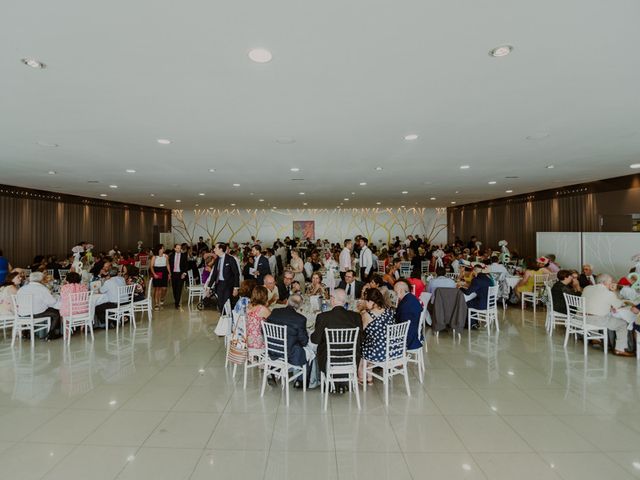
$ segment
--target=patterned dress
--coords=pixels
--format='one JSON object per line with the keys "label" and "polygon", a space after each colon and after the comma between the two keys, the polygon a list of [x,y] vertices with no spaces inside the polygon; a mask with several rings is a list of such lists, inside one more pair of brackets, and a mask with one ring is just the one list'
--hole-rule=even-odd
{"label": "patterned dress", "polygon": [[246,328],[247,344],[248,348],[257,349],[261,349],[265,347],[262,331],[262,325],[264,318],[258,314],[260,309],[255,309],[251,310],[247,310],[246,319]]}
{"label": "patterned dress", "polygon": [[386,346],[386,327],[395,323],[394,313],[392,309],[386,309],[377,316],[371,311],[367,311],[373,320],[368,324],[364,330],[364,336],[362,348],[362,354],[365,359],[369,361],[376,361],[380,362],[385,360]]}

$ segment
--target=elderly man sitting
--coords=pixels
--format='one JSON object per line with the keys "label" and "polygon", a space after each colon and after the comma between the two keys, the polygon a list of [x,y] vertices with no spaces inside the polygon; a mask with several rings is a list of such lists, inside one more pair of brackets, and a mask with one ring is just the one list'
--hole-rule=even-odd
{"label": "elderly man sitting", "polygon": [[582,295],[585,302],[585,311],[587,315],[587,323],[605,327],[616,332],[616,342],[613,354],[620,356],[634,356],[633,352],[628,352],[625,348],[627,344],[627,322],[621,319],[612,317],[612,313],[624,305],[623,301],[619,299],[615,292],[616,287],[611,276],[607,274],[602,274],[597,277],[597,283],[594,285],[589,285],[584,288]]}
{"label": "elderly man sitting", "polygon": [[279,300],[279,292],[274,276],[270,274],[264,277],[264,285],[267,290],[268,295],[267,304],[268,308]]}
{"label": "elderly man sitting", "polygon": [[[18,290],[17,296],[22,297],[30,295],[32,298],[32,310],[34,318],[41,318],[50,317],[51,321],[51,327],[46,337],[48,341],[62,337],[60,325],[61,319],[58,307],[58,302],[51,294],[48,288],[41,284],[45,275],[41,272],[32,272],[29,277],[29,283]],[[44,338],[45,334],[43,331],[40,338]]]}

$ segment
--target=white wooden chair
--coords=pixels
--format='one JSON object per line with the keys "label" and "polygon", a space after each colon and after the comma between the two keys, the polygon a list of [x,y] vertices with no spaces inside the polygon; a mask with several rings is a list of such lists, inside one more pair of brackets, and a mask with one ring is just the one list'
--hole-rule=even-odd
{"label": "white wooden chair", "polygon": [[55,270],[53,269],[47,269],[46,271],[49,278],[53,280],[54,278]]}
{"label": "white wooden chair", "polygon": [[385,272],[385,267],[384,262],[379,261],[377,265],[377,273],[383,275],[387,272]]}
{"label": "white wooden chair", "polygon": [[42,331],[48,332],[51,327],[51,317],[34,318],[32,295],[12,295],[12,299],[14,314],[12,337],[11,347],[14,346],[16,338],[21,339],[23,331],[30,331],[31,348],[34,348],[35,333]]}
{"label": "white wooden chair", "polygon": [[534,275],[534,283],[532,292],[521,292],[521,309],[525,309],[525,303],[531,303],[533,306],[533,311],[535,316],[536,310],[536,306],[541,297],[541,291],[544,287],[549,278],[548,274],[541,274],[539,275]]}
{"label": "white wooden chair", "polygon": [[133,302],[133,310],[134,314],[140,312],[141,314],[141,320],[143,317],[145,312],[147,313],[149,324],[151,324],[152,318],[152,282],[150,278],[147,287],[146,297],[142,300],[136,301]]}
{"label": "white wooden chair", "polygon": [[361,409],[359,394],[357,367],[356,360],[356,351],[358,332],[359,328],[339,328],[337,329],[325,329],[326,340],[327,344],[327,352],[326,371],[321,373],[320,383],[321,395],[324,395],[324,409],[327,410],[329,393],[335,386],[335,382],[348,382],[350,386],[350,391],[354,392],[358,409]]}
{"label": "white wooden chair", "polygon": [[497,303],[498,286],[492,286],[488,288],[487,299],[487,309],[482,310],[471,308],[468,309],[468,326],[469,336],[471,333],[471,321],[475,320],[479,322],[486,322],[488,334],[490,333],[492,324],[494,324],[498,333],[499,331]]}
{"label": "white wooden chair", "polygon": [[565,293],[564,296],[567,307],[567,313],[568,319],[566,325],[567,326],[565,335],[564,346],[566,348],[570,334],[578,334],[583,336],[584,348],[584,354],[586,357],[588,350],[588,344],[589,340],[602,340],[604,347],[605,357],[608,349],[608,341],[607,326],[589,324],[585,308],[585,301],[583,297],[571,295]]}
{"label": "white wooden chair", "polygon": [[109,322],[113,320],[116,324],[116,333],[118,333],[120,323],[124,324],[124,318],[129,316],[131,325],[136,328],[134,311],[133,306],[133,301],[135,285],[126,285],[124,286],[118,287],[118,299],[117,306],[118,307],[106,310],[106,317],[105,328],[108,333]]}
{"label": "white wooden chair", "polygon": [[[420,296],[419,300],[424,306],[423,312],[425,316],[425,323],[424,327],[426,331],[426,326],[427,325],[432,326],[432,319],[428,310],[428,306],[432,297],[432,293],[424,291]],[[428,351],[427,346],[425,340],[425,351]]]}
{"label": "white wooden chair", "polygon": [[202,300],[204,296],[205,290],[205,286],[197,283],[192,272],[191,268],[188,272],[188,284],[187,288],[188,292],[188,306],[190,307],[194,299]]}
{"label": "white wooden chair", "polygon": [[[243,366],[243,389],[246,389],[247,385],[247,378],[249,369],[253,368],[260,367],[264,364],[265,350],[264,348],[260,349],[248,348],[247,358]],[[241,327],[246,336],[246,316],[233,312],[232,311],[233,325],[237,329]],[[235,377],[236,371],[238,365],[234,365],[232,377]],[[228,354],[231,341],[227,341],[227,356]]]}
{"label": "white wooden chair", "polygon": [[67,274],[68,274],[70,270],[68,269],[59,269],[58,272],[60,278],[60,282],[61,284],[65,282]]}
{"label": "white wooden chair", "polygon": [[568,320],[567,314],[563,314],[555,311],[551,289],[552,288],[548,283],[545,287],[547,294],[548,301],[546,314],[545,327],[549,335],[552,336],[553,332],[555,329],[556,323],[560,323],[566,327]]}
{"label": "white wooden chair", "polygon": [[14,315],[15,314],[11,313],[10,314],[0,315],[0,324],[1,324],[0,328],[2,328],[3,332],[3,338],[6,338],[6,329],[8,328],[12,328],[14,324]]}
{"label": "white wooden chair", "polygon": [[412,272],[412,267],[411,262],[407,261],[401,261],[400,264],[400,273],[401,277],[405,278],[409,278]]}
{"label": "white wooden chair", "polygon": [[427,312],[427,304],[425,303],[420,315],[418,331],[423,345],[421,348],[411,350],[407,348],[408,363],[413,363],[417,364],[420,383],[423,383],[425,370],[425,362],[423,349],[427,351],[426,342],[426,338],[424,334]]}
{"label": "white wooden chair", "polygon": [[422,261],[421,262],[421,275],[425,275],[429,273],[430,262],[428,260],[424,260]]}
{"label": "white wooden chair", "polygon": [[[404,322],[392,325],[387,325],[386,332],[385,360],[380,362],[368,361],[363,358],[363,370],[366,376],[363,383],[365,393],[367,389],[366,377],[371,376],[383,381],[385,394],[385,405],[389,405],[389,383],[395,375],[403,375],[408,396],[411,396],[407,367],[406,342],[410,321]],[[381,368],[382,372],[379,374],[373,372],[373,368]]]}
{"label": "white wooden chair", "polygon": [[72,331],[77,327],[84,327],[85,338],[88,330],[91,334],[91,339],[94,340],[93,325],[93,318],[90,307],[91,297],[92,293],[87,291],[75,293],[69,295],[69,315],[63,317],[63,340],[69,345]]}
{"label": "white wooden chair", "polygon": [[445,275],[446,277],[451,279],[455,281],[457,281],[459,277],[459,274],[457,273],[453,273],[447,272],[449,273],[445,273]]}
{"label": "white wooden chair", "polygon": [[[303,389],[306,393],[306,365],[300,366],[292,365],[288,363],[287,343],[287,333],[286,326],[263,322],[262,329],[265,346],[264,366],[263,377],[261,392],[261,398],[264,394],[268,375],[273,375],[281,380],[282,387],[285,391],[286,405],[289,406],[289,383],[294,381],[302,376]],[[289,376],[289,370],[293,372]]]}
{"label": "white wooden chair", "polygon": [[143,255],[139,256],[139,272],[141,276],[146,277],[149,275],[150,264],[149,261],[149,256],[147,255]]}

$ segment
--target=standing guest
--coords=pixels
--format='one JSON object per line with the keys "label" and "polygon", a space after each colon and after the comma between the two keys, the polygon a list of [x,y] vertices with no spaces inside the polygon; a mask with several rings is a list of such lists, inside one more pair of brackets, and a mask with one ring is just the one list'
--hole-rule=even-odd
{"label": "standing guest", "polygon": [[294,278],[300,285],[302,289],[304,289],[305,281],[303,271],[304,267],[304,263],[297,249],[291,249],[291,258],[290,265],[291,269],[294,274]]}
{"label": "standing guest", "polygon": [[198,240],[197,247],[198,252],[202,251],[203,250],[208,250],[208,246],[206,242],[204,240],[202,236],[200,236]]}
{"label": "standing guest", "polygon": [[420,316],[423,308],[418,300],[414,295],[410,293],[410,288],[409,283],[404,279],[400,279],[394,285],[394,290],[398,299],[398,303],[396,311],[396,323],[401,323],[409,320],[410,322],[407,338],[407,349],[412,350],[423,347],[423,334],[419,330]]}
{"label": "standing guest", "polygon": [[237,295],[240,284],[240,275],[236,259],[228,253],[228,244],[219,242],[214,245],[214,253],[217,257],[214,264],[213,270],[205,286],[206,289],[213,289],[218,298],[218,310],[222,313],[225,303],[233,296]]}
{"label": "standing guest", "polygon": [[100,293],[104,294],[104,297],[100,299],[96,305],[95,310],[94,326],[97,328],[104,328],[106,324],[106,310],[110,309],[117,308],[119,297],[119,288],[127,285],[124,278],[118,275],[112,277],[108,277],[104,283],[100,288]]}
{"label": "standing guest", "polygon": [[264,277],[264,285],[267,290],[268,294],[268,299],[267,306],[271,307],[270,306],[278,301],[279,297],[278,296],[278,290],[275,279],[270,273]]}
{"label": "standing guest", "polygon": [[567,315],[567,308],[564,296],[565,293],[571,295],[578,296],[581,294],[573,288],[574,278],[569,270],[559,270],[557,273],[557,280],[551,288],[551,294],[554,312]]}
{"label": "standing guest", "polygon": [[340,275],[342,281],[344,281],[346,271],[351,270],[352,268],[351,258],[351,254],[353,247],[353,241],[350,239],[344,239],[344,246],[340,253],[339,259],[339,263]]}
{"label": "standing guest", "polygon": [[360,240],[359,266],[360,268],[360,280],[363,282],[369,282],[369,277],[372,272],[373,266],[373,258],[372,253],[368,245],[368,239],[365,237],[361,237]]}
{"label": "standing guest", "polygon": [[589,264],[584,264],[582,267],[582,272],[579,277],[579,284],[582,289],[590,285],[596,285],[596,278],[593,273],[593,267]]}
{"label": "standing guest", "polygon": [[[58,302],[51,294],[48,288],[41,283],[44,276],[41,272],[32,272],[29,277],[29,283],[23,287],[20,288],[17,295],[19,297],[31,295],[32,299],[32,310],[34,318],[39,318],[50,317],[51,321],[51,327],[49,331],[46,335],[47,340],[52,340],[62,337],[60,326],[60,314],[58,308]],[[44,332],[41,338],[44,338]]]}
{"label": "standing guest", "polygon": [[255,278],[258,285],[264,285],[264,276],[271,274],[269,263],[268,259],[262,255],[262,248],[259,244],[255,244],[251,249],[251,253],[253,257],[253,264],[251,269],[249,273]]}
{"label": "standing guest", "polygon": [[[327,348],[325,330],[328,328],[359,328],[357,354],[359,357],[362,328],[362,321],[361,317],[357,312],[346,310],[344,306],[346,302],[346,294],[344,290],[340,289],[335,289],[331,298],[332,310],[318,314],[316,318],[315,328],[310,338],[313,343],[317,344],[317,357],[318,367],[321,372],[326,372],[327,352]],[[344,384],[337,384],[337,391],[342,394],[346,388]],[[355,362],[360,362],[358,357]]]}
{"label": "standing guest", "polygon": [[184,280],[187,276],[188,266],[188,256],[183,250],[180,244],[174,244],[174,250],[169,257],[169,266],[171,273],[171,278],[175,309],[181,310],[183,308],[180,306]]}
{"label": "standing guest", "polygon": [[267,259],[269,264],[269,268],[271,273],[274,277],[278,275],[278,272],[277,259],[272,248],[267,248],[265,251],[265,256]]}
{"label": "standing guest", "polygon": [[250,301],[246,311],[246,325],[247,347],[253,349],[263,349],[265,346],[262,330],[262,324],[271,314],[271,310],[267,307],[268,295],[265,287],[261,285],[257,285],[253,290]]}
{"label": "standing guest", "polygon": [[146,295],[145,286],[145,282],[144,278],[139,273],[139,269],[134,265],[125,265],[123,268],[123,276],[127,285],[135,285],[134,292],[134,301],[136,302],[144,300]]}
{"label": "standing guest", "polygon": [[13,315],[13,308],[12,295],[17,295],[19,289],[22,281],[22,277],[20,272],[14,271],[6,275],[4,282],[0,286],[0,316],[4,316]]}
{"label": "standing guest", "polygon": [[150,265],[150,269],[154,290],[154,309],[158,310],[159,308],[163,306],[170,274],[168,258],[165,253],[163,245],[158,245],[153,252]]}
{"label": "standing guest", "polygon": [[[365,309],[361,312],[363,332],[362,349],[362,358],[368,361],[381,362],[385,361],[386,351],[386,327],[395,324],[393,310],[386,307],[386,303],[384,297],[380,291],[374,288],[368,288],[364,294]],[[359,383],[363,383],[365,380],[362,360],[359,366]],[[373,384],[371,375],[368,374],[366,380],[369,385]]]}
{"label": "standing guest", "polygon": [[3,284],[6,276],[12,270],[11,265],[8,260],[4,257],[4,256],[1,249],[0,252],[0,284]]}

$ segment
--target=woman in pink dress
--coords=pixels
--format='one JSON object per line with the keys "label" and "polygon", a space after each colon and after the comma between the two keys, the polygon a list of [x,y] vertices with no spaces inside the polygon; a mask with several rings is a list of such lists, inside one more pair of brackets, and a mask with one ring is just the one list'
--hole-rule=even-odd
{"label": "woman in pink dress", "polygon": [[261,349],[265,347],[262,331],[262,324],[266,318],[270,316],[271,310],[267,307],[268,299],[268,290],[263,286],[256,286],[253,290],[249,304],[247,308],[246,325],[247,347],[253,349]]}
{"label": "woman in pink dress", "polygon": [[[87,286],[81,283],[81,279],[80,274],[73,272],[69,272],[66,277],[65,281],[66,283],[60,288],[60,315],[63,317],[68,317],[71,311],[70,298],[72,294],[88,291]],[[79,311],[74,311],[74,314],[81,314],[87,312]]]}

